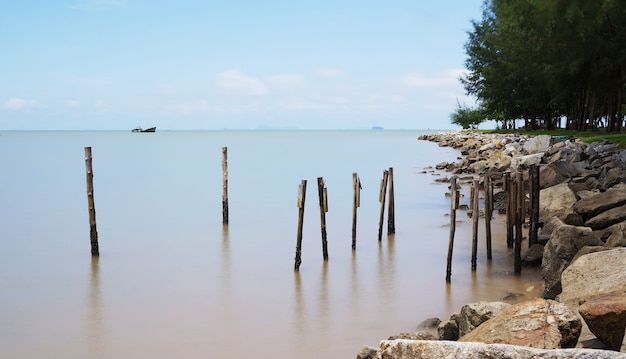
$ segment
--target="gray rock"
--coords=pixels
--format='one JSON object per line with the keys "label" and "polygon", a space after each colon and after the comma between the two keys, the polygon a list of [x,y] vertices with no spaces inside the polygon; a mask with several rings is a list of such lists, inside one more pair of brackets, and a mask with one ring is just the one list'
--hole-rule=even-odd
{"label": "gray rock", "polygon": [[590,228],[567,225],[561,222],[561,224],[556,226],[552,232],[549,240],[544,248],[542,267],[542,273],[545,283],[543,298],[550,299],[554,299],[561,291],[561,274],[569,264],[579,250],[586,246],[592,245],[601,246],[604,244]]}
{"label": "gray rock", "polygon": [[420,329],[434,329],[438,327],[441,322],[442,321],[438,318],[434,317],[433,318],[429,318],[423,321],[419,324],[417,328]]}
{"label": "gray rock", "polygon": [[544,249],[544,245],[540,244],[533,244],[526,252],[526,253],[522,255],[522,260],[524,265],[529,266],[540,266],[542,263],[543,253]]}
{"label": "gray rock", "polygon": [[570,189],[567,183],[562,183],[551,187],[540,190],[540,202],[541,206],[540,211],[540,220],[544,222],[548,219],[557,216],[555,217],[563,218],[572,211],[572,207],[577,201],[575,194]]}
{"label": "gray rock", "polygon": [[610,247],[626,247],[626,222],[622,222],[611,226],[604,230],[602,234],[602,238],[605,239],[605,246]]}
{"label": "gray rock", "polygon": [[380,349],[375,358],[380,359],[452,359],[456,358],[467,359],[471,358],[490,359],[591,359],[626,359],[626,354],[611,351],[588,349],[560,349],[552,350],[502,344],[489,344],[466,342],[440,341],[420,341],[397,340],[393,341],[381,341]]}
{"label": "gray rock", "polygon": [[579,312],[587,324],[592,333],[599,339],[606,344],[608,349],[619,351],[621,347],[626,327],[626,292],[616,292],[603,295],[594,296],[585,300],[578,309]]}
{"label": "gray rock", "polygon": [[458,318],[459,336],[461,337],[467,334],[486,321],[494,317],[507,308],[511,306],[511,304],[500,302],[492,302],[480,301],[482,302],[466,304],[462,307]]}
{"label": "gray rock", "polygon": [[592,229],[597,230],[605,229],[613,225],[621,222],[626,221],[626,204],[619,207],[613,208],[609,210],[603,212],[590,219],[585,222],[585,226],[591,227]]}
{"label": "gray rock", "polygon": [[610,189],[605,192],[577,201],[574,205],[574,211],[580,214],[587,219],[597,215],[602,212],[626,204],[626,191],[614,189]]}
{"label": "gray rock", "polygon": [[373,359],[371,358],[377,357],[376,356],[378,352],[378,348],[369,346],[364,346],[361,350],[357,355],[356,359]]}
{"label": "gray rock", "polygon": [[421,332],[408,332],[402,333],[395,335],[390,336],[387,340],[405,339],[414,340],[437,340],[437,338],[433,335],[427,332],[419,331]]}
{"label": "gray rock", "polygon": [[439,324],[438,329],[438,340],[446,340],[455,341],[459,339],[459,330],[457,322],[454,320],[448,320]]}

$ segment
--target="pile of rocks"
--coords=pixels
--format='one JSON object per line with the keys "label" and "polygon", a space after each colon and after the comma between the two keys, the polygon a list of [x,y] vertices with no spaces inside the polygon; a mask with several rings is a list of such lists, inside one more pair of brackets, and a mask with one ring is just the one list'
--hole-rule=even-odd
{"label": "pile of rocks", "polygon": [[[625,348],[622,344],[626,325],[626,226],[626,150],[605,141],[586,144],[567,137],[480,134],[460,131],[425,135],[419,138],[459,149],[462,155],[457,163],[440,163],[437,168],[446,170],[468,182],[474,177],[488,175],[496,185],[500,184],[505,171],[525,170],[529,165],[540,165],[540,221],[544,224],[539,234],[539,243],[529,249],[525,257],[525,265],[541,265],[545,286],[542,298],[511,305],[499,302],[469,304],[438,325],[438,338],[420,338],[416,341],[404,339],[417,334],[407,334],[381,342],[380,348],[365,347],[357,358],[402,358],[467,356],[531,358],[626,358]],[[581,349],[590,338],[580,333],[590,331],[610,350]],[[505,192],[498,197],[506,200]]]}

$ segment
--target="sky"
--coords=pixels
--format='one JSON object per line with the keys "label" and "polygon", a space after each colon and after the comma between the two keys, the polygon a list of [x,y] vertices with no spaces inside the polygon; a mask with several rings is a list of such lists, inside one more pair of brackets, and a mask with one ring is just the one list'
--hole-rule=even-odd
{"label": "sky", "polygon": [[138,126],[172,130],[219,129],[368,129],[378,125],[388,129],[453,129],[449,117],[459,103],[474,106],[475,99],[467,96],[458,78],[464,70],[465,53],[463,47],[473,19],[480,19],[482,0],[320,0],[314,1],[270,0],[21,0],[0,2],[0,130],[128,130]]}

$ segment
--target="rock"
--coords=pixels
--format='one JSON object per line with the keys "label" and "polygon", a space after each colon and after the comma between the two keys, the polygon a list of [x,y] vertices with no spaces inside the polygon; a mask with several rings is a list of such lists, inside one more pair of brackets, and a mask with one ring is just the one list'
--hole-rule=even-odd
{"label": "rock", "polygon": [[605,247],[626,247],[626,222],[622,222],[609,227],[603,231],[602,238],[605,239]]}
{"label": "rock", "polygon": [[492,302],[480,301],[482,302],[467,304],[461,308],[458,319],[459,337],[461,337],[467,334],[486,321],[494,317],[507,308],[511,306],[510,304],[502,302]]}
{"label": "rock", "polygon": [[443,162],[442,162],[436,165],[435,168],[439,170],[444,169],[446,169],[449,165],[449,163],[445,161]]}
{"label": "rock", "polygon": [[626,327],[626,292],[616,292],[608,294],[590,297],[583,302],[578,309],[579,312],[587,324],[592,333],[600,340],[607,345],[608,349],[619,351],[621,347]]}
{"label": "rock", "polygon": [[582,199],[576,202],[573,207],[575,212],[578,213],[587,219],[595,216],[604,211],[626,204],[626,191],[614,189],[610,189],[605,192],[600,193],[596,195]]}
{"label": "rock", "polygon": [[540,135],[529,138],[522,147],[525,152],[529,154],[533,154],[547,151],[550,146],[551,142],[551,135]]}
{"label": "rock", "polygon": [[523,264],[527,266],[540,266],[542,263],[543,253],[544,249],[544,245],[540,244],[533,244],[522,257]]}
{"label": "rock", "polygon": [[441,322],[442,321],[438,318],[434,317],[435,318],[429,318],[423,321],[419,324],[417,328],[420,329],[434,329],[438,327]]}
{"label": "rock", "polygon": [[459,339],[460,342],[480,342],[489,344],[498,343],[525,346],[546,349],[571,348],[576,345],[582,326],[581,320],[570,308],[565,305],[552,300],[538,299],[519,303],[506,309],[494,318],[484,323],[473,331]]}
{"label": "rock", "polygon": [[524,155],[525,156],[512,157],[510,165],[511,169],[516,170],[522,168],[526,168],[532,165],[536,165],[540,164],[544,154],[542,153],[534,153],[536,154]]}
{"label": "rock", "polygon": [[581,300],[589,298],[596,295],[607,294],[613,292],[626,291],[626,253],[626,248],[621,247],[600,252],[588,254],[580,257],[562,272],[562,292],[556,299],[572,308],[577,308]]}
{"label": "rock", "polygon": [[459,330],[457,322],[454,320],[448,320],[439,324],[438,329],[438,340],[446,340],[455,341],[459,339]]}
{"label": "rock", "polygon": [[378,348],[373,347],[369,346],[364,346],[361,350],[357,355],[356,359],[370,359],[374,358],[377,354],[378,352]]}
{"label": "rock", "polygon": [[611,250],[612,248],[604,246],[586,246],[579,250],[570,263],[570,265],[575,262],[578,258],[587,254],[600,252],[602,251]]}
{"label": "rock", "polygon": [[465,342],[437,341],[418,341],[397,340],[393,341],[381,341],[380,350],[374,359],[440,359],[469,358],[492,359],[614,359],[625,359],[626,355],[612,351],[588,349],[563,349],[549,350],[502,344],[489,344]]}
{"label": "rock", "polygon": [[585,222],[585,226],[591,227],[592,229],[597,230],[605,229],[611,226],[620,222],[626,221],[626,204],[619,207],[613,208],[609,210],[603,212],[590,219]]}
{"label": "rock", "polygon": [[566,224],[576,226],[583,226],[584,224],[584,220],[582,216],[580,214],[576,213],[570,213],[565,217],[564,222]]}
{"label": "rock", "polygon": [[545,244],[549,240],[550,236],[554,230],[555,229],[563,224],[563,221],[556,217],[552,217],[548,222],[544,223],[544,225],[540,230],[538,233],[538,242],[542,244]]}
{"label": "rock", "polygon": [[559,160],[561,161],[555,161],[542,168],[540,171],[540,188],[546,188],[551,187],[564,182],[578,175],[578,171],[576,167],[569,163]]}
{"label": "rock", "polygon": [[433,335],[427,332],[423,332],[421,331],[419,332],[408,332],[402,333],[395,335],[389,337],[388,340],[404,339],[415,340],[437,340],[437,338]]}
{"label": "rock", "polygon": [[542,273],[545,283],[543,298],[550,299],[554,299],[561,291],[561,274],[570,263],[578,251],[584,247],[589,245],[602,246],[604,243],[598,238],[597,234],[593,233],[590,228],[567,225],[561,222],[552,232],[549,240],[544,248],[542,267]]}
{"label": "rock", "polygon": [[540,190],[540,202],[541,206],[540,211],[540,218],[550,218],[556,216],[564,218],[567,214],[571,213],[571,208],[577,202],[575,194],[571,191],[566,183],[564,183]]}

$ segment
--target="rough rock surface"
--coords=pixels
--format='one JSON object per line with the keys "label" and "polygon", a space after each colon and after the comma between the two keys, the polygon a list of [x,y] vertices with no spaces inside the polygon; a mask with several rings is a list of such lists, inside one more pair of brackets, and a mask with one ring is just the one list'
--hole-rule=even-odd
{"label": "rough rock surface", "polygon": [[442,321],[438,327],[438,340],[448,340],[455,341],[459,339],[459,330],[458,326],[457,321],[453,320],[446,321]]}
{"label": "rough rock surface", "polygon": [[594,296],[585,300],[580,306],[578,310],[593,334],[601,341],[606,344],[608,349],[619,351],[621,347],[626,327],[626,292],[615,292],[609,294]]}
{"label": "rough rock surface", "polygon": [[459,337],[461,337],[472,331],[481,324],[497,315],[507,308],[511,306],[511,304],[500,302],[490,302],[482,301],[477,303],[471,303],[463,306],[460,311],[458,318]]}
{"label": "rough rock surface", "polygon": [[560,302],[564,303],[573,308],[577,308],[581,300],[587,299],[596,295],[605,294],[622,291],[626,291],[626,248],[621,247],[605,251],[584,255],[579,258],[563,271],[562,278],[562,283],[563,291],[557,298]]}
{"label": "rough rock surface", "polygon": [[538,298],[511,306],[495,317],[484,323],[468,334],[460,338],[459,342],[501,343],[547,349],[570,348],[576,345],[581,330],[582,324],[575,312],[565,305],[552,300],[547,300]]}
{"label": "rough rock surface", "polygon": [[592,229],[597,230],[605,229],[612,225],[622,222],[626,221],[626,205],[622,205],[622,206],[610,209],[599,214],[585,222],[585,226],[591,227]]}
{"label": "rough rock surface", "polygon": [[540,212],[540,221],[547,222],[550,218],[557,217],[563,219],[571,212],[573,207],[577,200],[576,195],[572,192],[567,183],[563,183],[540,190],[540,199],[539,201],[541,205]]}
{"label": "rough rock surface", "polygon": [[612,351],[587,349],[563,349],[549,350],[502,344],[489,344],[466,342],[436,341],[422,341],[396,340],[394,341],[381,341],[380,350],[374,358],[379,359],[416,359],[420,358],[427,359],[453,359],[458,358],[471,359],[475,358],[486,359],[610,359],[626,359],[626,354]]}
{"label": "rough rock surface", "polygon": [[437,338],[433,335],[427,332],[423,332],[421,331],[419,332],[408,332],[402,333],[395,335],[389,336],[388,340],[402,339],[417,340],[437,340]]}
{"label": "rough rock surface", "polygon": [[586,246],[601,246],[604,244],[590,228],[584,227],[572,226],[562,223],[554,228],[547,243],[544,248],[542,267],[542,276],[545,281],[545,285],[543,297],[547,299],[554,299],[561,291],[561,274],[569,264],[579,250]]}
{"label": "rough rock surface", "polygon": [[586,219],[593,217],[604,211],[626,204],[626,191],[615,189],[610,189],[608,190],[578,201],[573,207],[574,211],[582,215]]}

